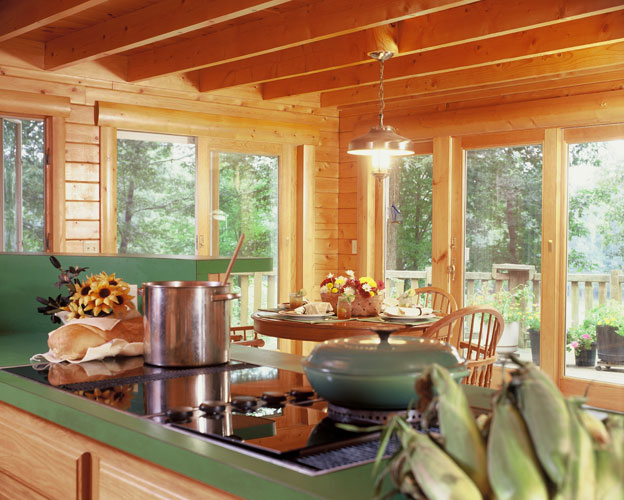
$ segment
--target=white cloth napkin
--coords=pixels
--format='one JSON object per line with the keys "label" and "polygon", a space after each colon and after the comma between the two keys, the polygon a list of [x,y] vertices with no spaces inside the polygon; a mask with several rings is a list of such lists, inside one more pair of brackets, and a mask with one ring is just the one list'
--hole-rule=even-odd
{"label": "white cloth napkin", "polygon": [[305,314],[312,315],[325,314],[333,311],[333,308],[331,304],[326,302],[311,302],[299,307],[293,310],[298,314]]}
{"label": "white cloth napkin", "polygon": [[[112,339],[111,341],[96,347],[88,348],[84,357],[78,360],[61,360],[50,351],[40,354],[33,355],[30,360],[34,362],[40,362],[59,363],[63,361],[67,361],[70,363],[81,363],[89,361],[100,360],[110,357],[121,356],[137,356],[143,354],[144,346],[143,342],[136,342],[130,343],[122,339]],[[126,311],[121,317],[120,315],[97,318],[84,318],[71,320],[71,324],[84,324],[96,327],[102,330],[109,331],[113,329],[121,320],[126,320],[141,316],[136,309]],[[64,315],[59,315],[64,324],[68,323]],[[52,335],[57,330],[52,330],[48,335]]]}

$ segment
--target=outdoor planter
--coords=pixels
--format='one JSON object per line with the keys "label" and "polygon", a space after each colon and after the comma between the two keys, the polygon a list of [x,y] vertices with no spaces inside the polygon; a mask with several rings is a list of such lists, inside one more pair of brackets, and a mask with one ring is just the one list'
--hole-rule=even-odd
{"label": "outdoor planter", "polygon": [[505,324],[505,326],[502,335],[497,345],[496,352],[500,355],[505,355],[517,352],[520,329],[520,322],[515,321]]}
{"label": "outdoor planter", "polygon": [[532,359],[532,361],[534,364],[539,366],[540,360],[540,330],[529,328],[528,331],[530,340]]}
{"label": "outdoor planter", "polygon": [[587,366],[595,367],[596,361],[596,343],[592,343],[590,349],[585,349],[579,348],[575,350],[575,364],[580,367]]}
{"label": "outdoor planter", "polygon": [[615,327],[604,325],[597,325],[596,330],[598,357],[603,363],[624,364],[624,336],[619,335]]}

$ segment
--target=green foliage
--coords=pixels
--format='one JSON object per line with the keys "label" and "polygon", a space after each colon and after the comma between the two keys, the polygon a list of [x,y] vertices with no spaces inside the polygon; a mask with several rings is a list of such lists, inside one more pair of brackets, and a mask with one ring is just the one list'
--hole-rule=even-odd
{"label": "green foliage", "polygon": [[492,263],[506,263],[533,264],[539,272],[541,253],[541,234],[542,150],[541,146],[523,146],[475,150],[467,153],[466,245],[470,250],[467,271],[480,271],[491,269]]}
{"label": "green foliage", "polygon": [[245,233],[245,242],[241,250],[241,256],[250,257],[273,257],[277,263],[277,251],[278,197],[277,190],[278,162],[276,157],[233,153],[221,153],[219,157],[219,207],[226,219],[219,224],[219,243],[221,255],[231,255],[234,251],[241,234]]}
{"label": "green foliage", "polygon": [[190,255],[195,254],[195,157],[194,146],[169,143],[118,139],[117,170],[118,249],[119,253]]}
{"label": "green foliage", "polygon": [[588,320],[595,331],[595,326],[607,326],[615,328],[617,333],[622,336],[624,336],[624,305],[620,302],[612,300],[603,304],[593,307],[587,316],[586,322]]}
{"label": "green foliage", "polygon": [[577,353],[581,350],[589,350],[592,343],[596,342],[596,330],[595,328],[596,324],[590,319],[586,319],[581,323],[571,328],[570,329],[567,334],[567,341],[566,350],[570,352],[574,349]]}

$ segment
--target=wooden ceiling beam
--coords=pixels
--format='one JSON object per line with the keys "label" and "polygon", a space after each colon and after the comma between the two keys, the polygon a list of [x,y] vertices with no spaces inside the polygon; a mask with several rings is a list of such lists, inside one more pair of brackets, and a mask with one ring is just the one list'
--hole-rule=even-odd
{"label": "wooden ceiling beam", "polygon": [[401,0],[320,0],[277,15],[270,13],[256,21],[224,29],[220,31],[128,56],[128,81],[142,80],[173,73],[191,70],[262,54],[370,28],[471,3],[478,0],[416,0],[408,2]]}
{"label": "wooden ceiling beam", "polygon": [[0,42],[14,38],[38,28],[83,11],[102,3],[108,0],[56,0],[52,1],[28,0],[17,0],[12,2],[6,1],[0,4]]}
{"label": "wooden ceiling beam", "polygon": [[[547,79],[560,78],[573,72],[601,72],[624,65],[624,42],[567,52],[551,54],[525,59],[454,71],[433,75],[416,77],[384,83],[384,95],[387,100],[447,91],[456,91],[486,85],[508,85],[521,84],[529,79],[543,77]],[[378,101],[378,84],[371,84],[364,86],[321,93],[321,106],[343,106]]]}
{"label": "wooden ceiling beam", "polygon": [[396,41],[398,36],[396,24],[382,26],[308,44],[303,44],[283,50],[205,68],[199,71],[199,91],[204,92],[235,86],[254,83],[260,83],[280,78],[295,76],[344,67],[365,62],[370,60],[369,53],[376,50],[399,52]]}
{"label": "wooden ceiling beam", "polygon": [[[583,0],[561,0],[546,2],[542,0],[520,0],[504,3],[499,0],[483,0],[475,4],[445,10],[428,15],[402,21],[393,26],[391,37],[395,47],[394,52],[405,55],[468,41],[472,41],[590,16],[602,13],[624,9],[624,3],[620,0],[597,0],[590,2]],[[374,50],[390,50],[384,39],[378,40],[371,29],[246,59],[214,66],[200,71],[199,90],[203,92],[240,85],[258,83],[370,62],[368,54]],[[492,20],[486,24],[481,21],[486,18]]]}
{"label": "wooden ceiling beam", "polygon": [[[624,41],[624,11],[616,11],[590,17],[491,38],[422,52],[412,55],[394,58],[385,63],[385,80],[389,82],[393,80],[442,73],[461,68],[465,69],[516,60],[527,59],[538,56]],[[375,82],[379,79],[379,69],[377,61],[357,66],[269,82],[263,84],[263,98],[271,99],[313,92],[352,87]]]}
{"label": "wooden ceiling beam", "polygon": [[55,39],[46,43],[44,64],[46,69],[56,69],[124,51],[231,20],[262,10],[286,3],[291,0],[230,0],[226,2],[219,0],[166,0]]}

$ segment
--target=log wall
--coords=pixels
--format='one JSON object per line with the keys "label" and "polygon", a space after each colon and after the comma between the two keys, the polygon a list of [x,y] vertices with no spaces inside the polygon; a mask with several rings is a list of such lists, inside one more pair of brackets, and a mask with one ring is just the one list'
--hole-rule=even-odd
{"label": "log wall", "polygon": [[[13,90],[38,94],[69,97],[72,110],[65,121],[66,143],[65,151],[66,169],[65,197],[66,215],[65,222],[66,252],[93,253],[100,252],[101,211],[100,200],[100,130],[95,121],[95,106],[98,101],[146,106],[170,110],[199,112],[209,114],[312,126],[320,130],[320,139],[315,152],[315,235],[314,280],[317,284],[329,272],[335,272],[338,262],[338,219],[335,212],[338,207],[338,114],[335,108],[320,109],[318,97],[292,98],[264,102],[257,87],[201,94],[196,89],[196,83],[177,77],[167,77],[139,84],[129,84],[120,80],[116,75],[115,58],[109,58],[105,65],[84,64],[70,69],[53,72],[43,72],[35,48],[36,42],[5,43],[0,48],[0,90]],[[249,142],[250,152],[253,152],[253,142]]]}

